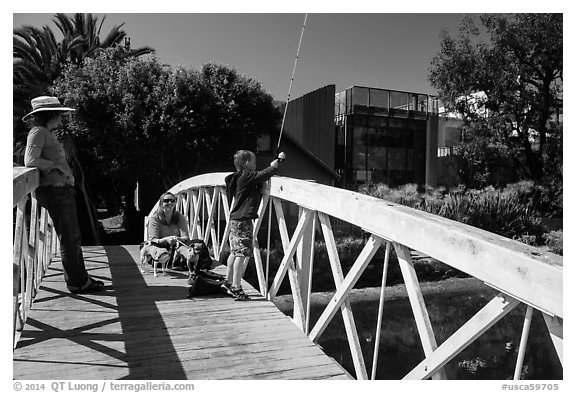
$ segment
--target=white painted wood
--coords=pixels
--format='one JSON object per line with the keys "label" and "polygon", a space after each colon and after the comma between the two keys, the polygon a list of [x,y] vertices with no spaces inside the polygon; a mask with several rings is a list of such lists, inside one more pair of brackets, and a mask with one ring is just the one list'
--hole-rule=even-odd
{"label": "white painted wood", "polygon": [[204,238],[204,234],[207,233],[206,226],[206,204],[207,188],[205,187],[201,187],[200,192],[202,195],[203,200],[200,206],[201,211],[200,216],[200,225],[202,229],[201,235],[200,238],[202,239]]}
{"label": "white painted wood", "polygon": [[[220,193],[221,197],[223,210],[225,215],[225,220],[228,221],[230,220],[230,205],[225,187],[221,187],[220,189]],[[234,196],[232,199],[232,206],[234,203]]]}
{"label": "white painted wood", "polygon": [[501,293],[494,298],[434,351],[430,354],[425,359],[406,375],[403,379],[427,379],[464,349],[472,342],[512,310],[519,304],[519,300]]}
{"label": "white painted wood", "polygon": [[188,231],[191,238],[193,238],[193,234],[192,230],[193,228],[194,212],[193,191],[194,190],[187,190],[186,193],[187,197],[186,198],[187,203],[186,204],[186,215],[188,222]]}
{"label": "white painted wood", "polygon": [[[303,297],[305,294],[306,298],[302,301],[305,305],[305,334],[309,335],[310,323],[311,295],[312,289],[312,283],[314,267],[314,255],[316,246],[315,242],[317,215],[315,211],[313,211],[313,216],[311,219],[310,238],[310,242],[308,250],[309,252],[307,258],[309,263],[303,265],[307,267],[306,271],[303,267],[302,270],[305,274],[306,280],[301,281],[306,281],[307,285],[306,290],[303,289]],[[306,254],[304,251],[303,260],[306,258]],[[303,240],[307,238],[306,235]]]}
{"label": "white painted wood", "polygon": [[39,288],[41,279],[43,275],[42,269],[39,268],[39,256],[42,255],[38,253],[39,238],[39,228],[38,211],[40,208],[34,195],[36,193],[32,193],[31,196],[30,222],[29,239],[29,255],[31,268],[34,273],[31,288],[31,295],[33,299],[36,295],[38,287]]}
{"label": "white painted wood", "polygon": [[304,229],[311,217],[310,212],[305,212],[299,221],[293,235],[292,240],[289,237],[282,206],[280,201],[275,198],[274,203],[277,216],[279,230],[284,250],[284,255],[272,284],[268,292],[269,299],[273,300],[286,273],[288,274],[293,298],[293,318],[297,326],[304,332],[305,313],[302,302],[301,291],[295,269],[293,258],[298,244],[303,234]]}
{"label": "white painted wood", "polygon": [[204,199],[204,193],[202,187],[194,193],[194,220],[193,231],[194,235],[192,235],[193,238],[202,239],[203,237],[203,225],[202,218]]}
{"label": "white painted wood", "polygon": [[533,307],[527,306],[526,314],[525,315],[522,333],[518,351],[518,353],[513,380],[519,380],[521,376],[522,367],[523,365],[530,327],[533,314]]}
{"label": "white painted wood", "polygon": [[551,316],[545,313],[542,313],[543,317],[548,329],[549,333],[558,356],[561,363],[563,366],[563,319],[557,317]]}
{"label": "white painted wood", "polygon": [[[303,236],[297,247],[295,269],[301,292],[302,301],[305,312],[305,333],[308,334],[308,326],[309,304],[311,285],[315,235],[313,228],[316,218],[316,211],[309,211],[312,216],[308,223],[303,229]],[[298,217],[301,217],[305,209],[301,207],[299,207]]]}
{"label": "white painted wood", "polygon": [[[428,356],[437,348],[437,344],[430,319],[420,287],[411,256],[410,249],[394,242],[394,246],[405,284],[407,292],[421,341],[422,347],[426,356]],[[432,375],[432,379],[447,379],[444,369],[439,369],[438,372]]]}
{"label": "white painted wood", "polygon": [[[358,379],[368,379],[366,368],[360,342],[350,301],[346,298],[340,308],[344,324],[348,342],[357,378]],[[318,213],[322,231],[327,249],[327,252],[336,289],[339,289],[345,278],[343,273],[329,216],[323,213]]]}
{"label": "white painted wood", "polygon": [[16,223],[14,233],[13,256],[13,347],[16,343],[16,331],[22,326],[19,322],[24,320],[21,314],[20,309],[19,300],[21,292],[24,287],[22,284],[23,274],[21,263],[23,250],[23,240],[24,233],[23,229],[25,224],[24,219],[25,216],[23,206],[24,201],[22,198],[17,205],[16,216]]}
{"label": "white painted wood", "polygon": [[231,204],[229,206],[226,190],[222,188],[221,193],[222,204],[225,216],[226,223],[224,232],[222,236],[220,249],[220,253],[222,253],[224,249],[229,242],[228,241],[230,230],[230,218],[231,206],[233,206],[235,202],[234,196],[232,199]]}
{"label": "white painted wood", "polygon": [[52,251],[50,255],[50,261],[54,255],[60,251],[60,243],[56,233],[55,227],[54,227],[52,219],[51,219],[48,214],[48,227],[50,228],[49,232],[51,235],[50,239],[50,243],[52,246]]}
{"label": "white painted wood", "polygon": [[539,309],[560,317],[563,315],[563,302],[562,257],[483,230],[414,209],[365,195],[316,183],[276,176],[271,181],[271,195],[352,223],[375,235],[404,245],[478,278],[506,292]]}
{"label": "white painted wood", "polygon": [[265,212],[268,206],[268,202],[270,197],[269,194],[264,194],[261,199],[257,213],[258,214],[258,218],[254,221],[254,237],[259,232],[261,225],[262,222],[264,218]]}
{"label": "white painted wood", "polygon": [[[563,317],[563,302],[562,257],[492,233],[434,215],[361,194],[316,183],[275,176],[270,180],[270,195],[296,204],[352,223],[379,237],[391,240],[450,265],[518,298],[534,307],[551,315]],[[172,187],[172,192],[207,185],[224,185],[224,178],[229,172],[203,175],[188,179]]]}
{"label": "white painted wood", "polygon": [[385,255],[384,259],[381,285],[381,289],[379,301],[379,308],[378,312],[376,333],[374,347],[373,360],[371,376],[371,380],[376,380],[376,375],[378,360],[379,347],[381,335],[381,331],[383,311],[385,296],[385,292],[387,273],[388,269],[390,252],[391,248],[391,244],[388,240],[386,243]]}
{"label": "white painted wood", "polygon": [[[208,213],[208,217],[206,223],[204,237],[204,241],[208,246],[210,238],[212,239],[212,243],[214,248],[218,250],[218,240],[216,234],[214,223],[214,218],[216,214],[217,200],[215,193],[216,189],[211,189],[205,188],[205,198],[206,206]],[[214,195],[210,196],[211,191]]]}
{"label": "white painted wood", "polygon": [[269,195],[264,194],[262,198],[257,212],[258,218],[254,220],[253,235],[254,240],[253,253],[260,293],[264,295],[266,292],[266,288],[267,284],[261,257],[260,252],[260,247],[258,243],[257,236],[263,219],[264,219],[266,208],[268,205]]}
{"label": "white painted wood", "polygon": [[25,282],[25,307],[28,311],[31,308],[33,300],[34,288],[34,281],[36,272],[34,268],[34,251],[29,242],[30,233],[27,222],[25,221],[23,237],[23,245],[24,253],[22,263],[25,264],[26,277]]}
{"label": "white painted wood", "polygon": [[[350,191],[326,186],[320,184],[275,176],[270,181],[270,187],[265,189],[264,194],[270,195],[275,206],[280,205],[281,200],[346,221],[358,226],[379,239],[388,239],[408,249],[416,250],[469,274],[512,297],[551,316],[547,320],[552,321],[551,336],[560,358],[562,358],[563,264],[561,257],[482,230],[426,213]],[[424,302],[419,300],[419,289],[410,292],[417,306],[416,318],[421,320],[419,328],[423,343],[430,351],[434,346]],[[224,177],[229,173],[216,173],[189,179],[172,188],[184,190],[224,185]],[[303,278],[298,278],[292,255],[284,268],[289,276],[293,294],[301,292],[296,288]],[[331,303],[321,318],[327,319],[322,323],[328,323],[332,316],[325,315],[330,307],[330,313],[337,311]],[[324,327],[317,323],[311,333],[311,337],[320,334]],[[295,319],[305,318],[305,313],[295,311]],[[286,224],[277,213],[279,227]],[[281,230],[284,240],[289,239],[287,232]],[[286,251],[291,241],[286,241],[283,245]],[[221,249],[228,234],[226,229]],[[416,289],[417,281],[412,280]],[[308,234],[300,237],[308,239]],[[343,283],[350,278],[350,273]],[[297,254],[297,262],[301,259]]]}
{"label": "white painted wood", "polygon": [[225,186],[225,177],[234,172],[217,172],[213,173],[209,173],[195,176],[187,179],[175,185],[168,190],[169,192],[176,193],[191,189],[196,189],[202,187]]}
{"label": "white painted wood", "polygon": [[263,296],[268,297],[269,272],[270,263],[271,243],[271,232],[272,222],[273,198],[269,197],[268,219],[267,232],[266,261],[265,272],[266,284],[264,288]]}
{"label": "white painted wood", "polygon": [[189,191],[188,191],[181,193],[177,194],[178,197],[181,202],[180,208],[179,211],[187,218],[188,228],[189,234],[190,232],[190,221],[189,212],[190,208],[189,201]]}
{"label": "white painted wood", "polygon": [[214,218],[215,222],[213,225],[211,232],[212,240],[212,247],[215,259],[220,260],[220,241],[221,243],[220,234],[220,213],[221,209],[220,204],[220,192],[218,188],[214,187],[213,191],[214,195],[213,194],[215,209]]}
{"label": "white painted wood", "polygon": [[44,270],[46,270],[49,264],[52,250],[52,246],[50,240],[50,235],[48,225],[48,214],[46,209],[41,209],[40,218],[40,223],[42,243],[41,250],[41,256]]}
{"label": "white painted wood", "polygon": [[176,194],[176,198],[175,209],[178,211],[183,212],[184,210],[184,198],[182,194]]}
{"label": "white painted wood", "polygon": [[35,168],[17,167],[13,167],[13,192],[12,207],[14,208],[22,199],[27,197],[27,195],[31,193],[38,187],[39,183],[39,170]]}
{"label": "white painted wood", "polygon": [[368,240],[365,246],[356,260],[348,273],[326,308],[319,318],[316,324],[310,334],[310,338],[315,342],[324,331],[328,324],[332,319],[334,315],[344,302],[363,272],[380,246],[383,240],[376,236],[372,235]]}

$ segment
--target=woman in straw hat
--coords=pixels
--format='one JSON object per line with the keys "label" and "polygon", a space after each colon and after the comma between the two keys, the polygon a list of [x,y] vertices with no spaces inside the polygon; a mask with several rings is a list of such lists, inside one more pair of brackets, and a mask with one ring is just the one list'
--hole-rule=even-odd
{"label": "woman in straw hat", "polygon": [[81,247],[81,235],[78,221],[74,192],[74,177],[71,169],[67,162],[64,148],[52,132],[61,122],[63,113],[75,110],[61,105],[57,97],[42,96],[31,100],[32,111],[22,118],[32,126],[27,138],[24,161],[26,167],[37,167],[40,172],[40,183],[36,191],[36,197],[39,204],[47,209],[53,221],[60,243],[60,250],[65,279],[68,290],[72,293],[88,293],[100,291],[104,288],[104,283],[89,276],[86,270]]}

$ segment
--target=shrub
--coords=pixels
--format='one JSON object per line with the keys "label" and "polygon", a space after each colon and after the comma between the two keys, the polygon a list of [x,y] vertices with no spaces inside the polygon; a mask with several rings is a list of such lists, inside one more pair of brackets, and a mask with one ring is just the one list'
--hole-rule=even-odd
{"label": "shrub", "polygon": [[557,231],[552,231],[548,233],[544,236],[546,245],[548,247],[549,251],[563,256],[563,230]]}
{"label": "shrub", "polygon": [[418,192],[416,185],[410,184],[392,190],[382,184],[361,189],[360,192],[431,213],[533,245],[544,244],[544,228],[538,210],[538,202],[542,193],[532,182],[520,182],[506,186],[502,191],[489,187],[482,190],[466,189],[461,186],[448,191],[443,188],[427,188]]}

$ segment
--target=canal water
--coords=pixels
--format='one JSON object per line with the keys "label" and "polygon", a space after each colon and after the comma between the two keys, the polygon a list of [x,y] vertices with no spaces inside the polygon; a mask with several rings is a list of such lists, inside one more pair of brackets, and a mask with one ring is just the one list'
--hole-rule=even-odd
{"label": "canal water", "polygon": [[[445,370],[449,379],[507,380],[513,378],[526,307],[521,305],[499,321],[445,366]],[[403,284],[392,287],[387,287],[382,322],[382,331],[378,351],[379,355],[376,375],[377,379],[400,379],[424,359],[424,355],[409,301]],[[453,279],[421,284],[423,293],[438,345],[442,343],[494,297],[498,292],[473,278]],[[540,380],[555,380],[563,378],[562,368],[540,312],[535,310],[532,321],[521,379]],[[370,376],[374,351],[380,288],[362,288],[354,291],[350,299],[368,373]],[[318,341],[327,354],[335,359],[354,376],[354,368],[341,316],[338,312]],[[332,293],[316,293],[312,297],[310,330],[331,298]],[[292,315],[291,295],[277,297],[275,302],[279,309],[288,315]]]}

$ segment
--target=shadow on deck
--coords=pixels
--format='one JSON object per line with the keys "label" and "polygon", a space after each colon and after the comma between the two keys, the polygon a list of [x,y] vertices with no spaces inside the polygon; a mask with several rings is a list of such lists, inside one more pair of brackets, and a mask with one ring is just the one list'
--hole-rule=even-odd
{"label": "shadow on deck", "polygon": [[246,302],[236,302],[224,295],[187,299],[187,273],[170,271],[164,276],[154,277],[151,272],[142,274],[137,263],[139,259],[138,246],[84,247],[86,265],[91,275],[106,282],[107,291],[86,295],[71,295],[65,288],[61,264],[58,259],[50,265],[13,355],[13,379],[33,380],[38,379],[143,379],[150,380],[257,379],[349,379],[347,372],[335,361],[326,355],[301,332],[284,314],[246,283],[246,290],[253,300]]}

